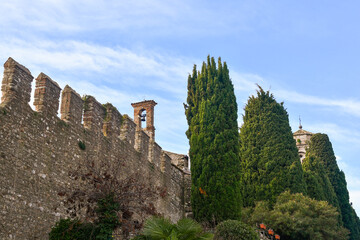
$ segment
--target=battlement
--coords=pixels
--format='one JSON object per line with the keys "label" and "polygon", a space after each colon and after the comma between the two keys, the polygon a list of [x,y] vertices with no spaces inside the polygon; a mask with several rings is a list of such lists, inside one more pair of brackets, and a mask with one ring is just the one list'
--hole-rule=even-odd
{"label": "battlement", "polygon": [[[61,119],[77,128],[85,129],[94,133],[97,138],[102,137],[114,138],[115,137],[127,142],[139,152],[147,159],[164,172],[166,171],[171,172],[167,168],[172,165],[161,163],[160,159],[166,159],[171,162],[170,158],[159,157],[163,154],[167,154],[169,152],[162,152],[162,148],[152,139],[154,129],[154,115],[153,108],[157,103],[151,100],[131,104],[134,108],[136,113],[135,117],[139,116],[143,110],[148,110],[147,122],[149,126],[144,129],[141,128],[141,122],[140,117],[133,120],[126,115],[122,116],[120,112],[110,103],[102,104],[97,101],[95,97],[88,95],[82,97],[67,84],[62,92],[58,83],[45,74],[41,72],[36,79],[34,102],[36,112],[48,115],[56,116],[59,109],[60,92],[62,96],[61,107],[60,106]],[[30,100],[32,76],[28,69],[11,58],[4,63],[4,76],[1,89],[3,96],[1,100],[1,105],[6,108],[7,105],[28,105]]]}
{"label": "battlement", "polygon": [[22,65],[18,63],[13,59],[10,56],[4,64],[4,74],[1,88],[2,94],[1,103],[8,103],[14,101],[19,101],[23,103],[27,103],[30,101],[31,91],[31,84],[33,77],[28,69]]}
{"label": "battlement", "polygon": [[[31,109],[29,104],[31,97],[31,84],[34,79],[29,70],[10,57],[4,65],[4,74],[1,87],[2,95],[0,107],[0,162],[0,190],[5,197],[0,200],[0,205],[4,207],[1,214],[0,221],[6,223],[6,231],[0,233],[0,239],[22,238],[22,236],[45,239],[51,226],[61,217],[68,217],[69,213],[65,211],[63,200],[57,193],[60,188],[66,187],[74,189],[84,187],[79,182],[69,177],[72,171],[90,161],[117,164],[123,159],[121,177],[134,173],[139,173],[146,184],[157,187],[167,192],[154,202],[157,212],[175,221],[185,216],[185,205],[189,203],[189,173],[184,167],[189,163],[184,163],[184,157],[180,162],[178,156],[165,151],[155,142],[154,111],[155,102],[151,100],[132,104],[134,108],[134,120],[127,115],[120,113],[111,103],[101,104],[95,97],[87,95],[82,97],[67,84],[63,90],[58,84],[46,74],[40,73],[36,79],[34,99],[35,110]],[[146,128],[141,128],[141,122],[145,115],[146,111]],[[79,145],[80,141],[86,146],[81,149]],[[27,226],[23,229],[15,228],[18,226]],[[59,107],[61,117],[58,117]],[[39,229],[35,234],[34,229]]]}
{"label": "battlement", "polygon": [[37,111],[40,112],[45,112],[49,114],[57,115],[57,113],[59,106],[59,101],[60,93],[61,89],[59,85],[49,77],[43,73],[40,73],[38,77],[36,79],[36,86],[34,100],[34,105]]}

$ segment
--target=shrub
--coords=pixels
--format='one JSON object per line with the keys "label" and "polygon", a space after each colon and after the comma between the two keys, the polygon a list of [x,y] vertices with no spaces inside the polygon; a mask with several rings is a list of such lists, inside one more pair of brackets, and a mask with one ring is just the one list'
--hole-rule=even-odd
{"label": "shrub", "polygon": [[146,220],[145,225],[141,234],[131,239],[134,240],[193,240],[213,240],[213,234],[204,232],[200,224],[195,221],[191,219],[185,218],[180,220],[175,224],[171,223],[170,219],[166,219],[161,217],[152,217]]}
{"label": "shrub", "polygon": [[234,220],[227,220],[217,225],[215,233],[214,240],[258,240],[259,236],[254,229],[244,223],[240,221]]}
{"label": "shrub", "polygon": [[95,239],[95,236],[93,234],[94,230],[95,230],[94,226],[90,223],[83,223],[78,220],[65,219],[61,219],[60,221],[56,223],[56,224],[52,229],[49,235],[49,240],[88,240]]}
{"label": "shrub", "polygon": [[119,204],[115,200],[113,194],[110,194],[104,198],[98,200],[97,205],[96,214],[97,212],[97,219],[94,223],[82,222],[80,220],[62,219],[54,226],[49,234],[49,240],[90,240],[94,239],[101,240],[107,240],[111,237],[113,230],[117,227],[121,225],[119,220],[117,216],[117,211],[119,211]]}

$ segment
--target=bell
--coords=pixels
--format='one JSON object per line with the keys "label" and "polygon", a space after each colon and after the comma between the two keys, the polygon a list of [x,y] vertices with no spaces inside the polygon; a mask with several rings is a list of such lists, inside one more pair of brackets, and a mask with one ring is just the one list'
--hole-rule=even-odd
{"label": "bell", "polygon": [[146,114],[145,113],[141,115],[140,114],[141,121],[146,121]]}

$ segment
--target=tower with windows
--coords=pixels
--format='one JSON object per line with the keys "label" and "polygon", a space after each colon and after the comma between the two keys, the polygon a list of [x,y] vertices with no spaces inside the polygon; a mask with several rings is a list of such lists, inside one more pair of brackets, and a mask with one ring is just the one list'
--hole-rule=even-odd
{"label": "tower with windows", "polygon": [[302,162],[305,157],[308,146],[313,133],[307,131],[302,129],[301,121],[300,119],[299,130],[293,133],[293,138],[295,139],[297,148],[298,148],[298,151],[301,162]]}
{"label": "tower with windows", "polygon": [[[155,139],[154,115],[154,108],[157,104],[155,101],[151,100],[144,100],[144,101],[131,104],[134,109],[134,121],[136,124],[138,129],[141,129],[151,137],[149,138]],[[145,122],[145,127],[142,127],[142,122]]]}

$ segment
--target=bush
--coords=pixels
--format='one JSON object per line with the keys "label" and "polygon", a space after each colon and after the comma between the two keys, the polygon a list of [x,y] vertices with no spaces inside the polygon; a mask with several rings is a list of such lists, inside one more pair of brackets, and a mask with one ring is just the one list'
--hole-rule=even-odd
{"label": "bush", "polygon": [[171,223],[169,219],[154,216],[146,220],[145,225],[143,229],[141,234],[131,239],[134,240],[171,240],[169,239],[176,240],[213,240],[213,234],[204,232],[200,224],[195,221],[191,219],[185,218],[180,220],[175,224]]}
{"label": "bush", "polygon": [[258,240],[259,236],[254,229],[244,223],[240,221],[234,220],[227,220],[217,225],[215,233],[214,240]]}
{"label": "bush", "polygon": [[117,211],[119,211],[119,204],[115,200],[113,194],[110,194],[105,197],[98,200],[97,205],[96,214],[98,219],[93,223],[81,222],[80,220],[62,219],[54,226],[49,234],[49,240],[90,240],[94,239],[101,240],[108,240],[112,235],[113,230],[117,227],[121,225],[118,219],[117,215]]}
{"label": "bush", "polygon": [[49,235],[49,240],[88,240],[95,239],[95,236],[93,235],[94,229],[95,231],[94,226],[90,223],[83,223],[78,220],[65,219],[61,219],[52,229]]}

